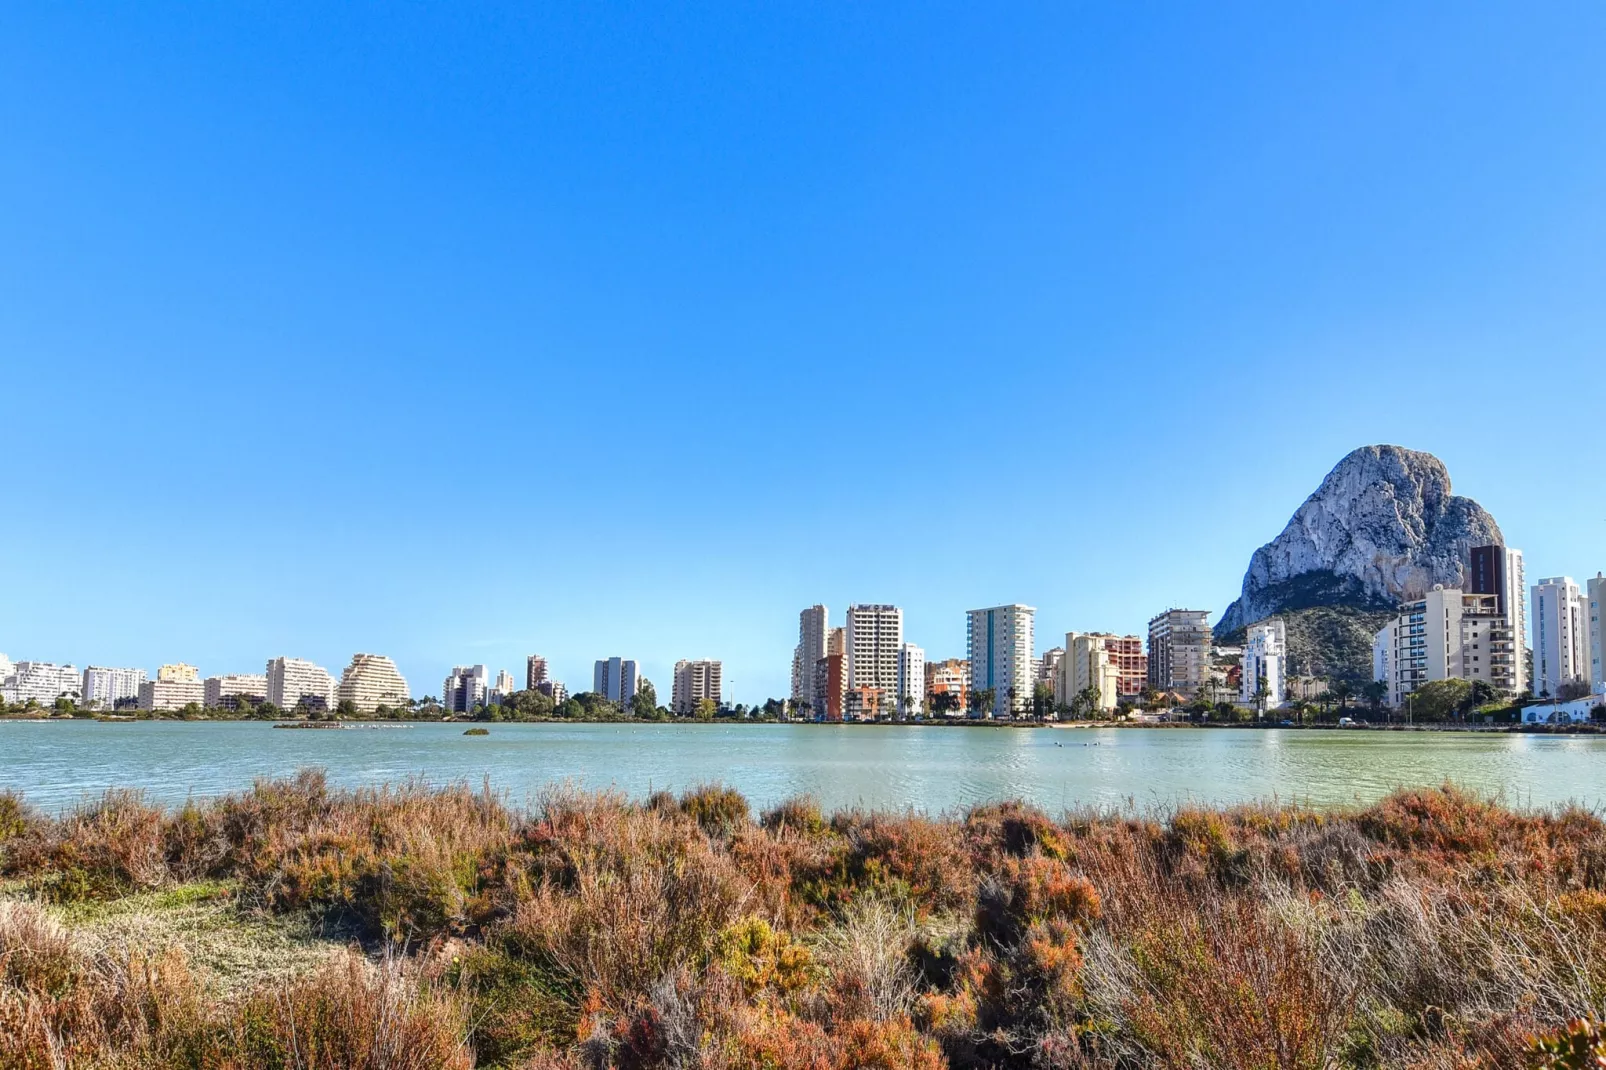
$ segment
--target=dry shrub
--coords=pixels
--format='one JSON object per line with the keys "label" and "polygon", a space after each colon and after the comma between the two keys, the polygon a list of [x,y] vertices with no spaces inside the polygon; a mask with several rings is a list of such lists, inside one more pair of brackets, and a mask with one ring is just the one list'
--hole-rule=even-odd
{"label": "dry shrub", "polygon": [[1202,904],[1188,903],[1160,889],[1142,912],[1132,911],[1121,919],[1131,928],[1113,928],[1093,934],[1089,940],[1090,968],[1082,974],[1094,1005],[1124,1026],[1130,1055],[1166,1067],[1226,1066],[1271,1070],[1318,1070],[1335,1062],[1349,1020],[1349,993],[1341,990],[1322,968],[1320,951],[1299,932],[1244,895],[1230,895]]}
{"label": "dry shrub", "polygon": [[679,803],[680,809],[694,820],[710,836],[727,837],[751,822],[750,808],[745,797],[735,790],[716,784],[699,786],[684,794]]}
{"label": "dry shrub", "polygon": [[862,1018],[883,1022],[907,1016],[915,1001],[917,976],[912,955],[917,931],[911,909],[874,898],[863,898],[849,906],[841,923],[819,937],[819,954],[829,976],[829,1005],[838,1020]]}
{"label": "dry shrub", "polygon": [[0,902],[0,1065],[16,1070],[52,1070],[66,1066],[108,1066],[149,1067],[196,1064],[218,1051],[209,1032],[203,997],[180,953],[86,949],[35,906]]}
{"label": "dry shrub", "polygon": [[33,877],[47,896],[63,901],[111,898],[134,891],[160,887],[168,878],[162,835],[163,815],[161,809],[147,804],[139,791],[109,790],[98,799],[82,804],[60,819],[30,823],[8,845],[7,870]]}
{"label": "dry shrub", "polygon": [[332,798],[304,827],[272,828],[266,841],[258,845],[251,876],[260,895],[276,909],[329,908],[357,921],[367,932],[407,941],[466,932],[489,919],[494,909],[480,894],[504,875],[501,864],[512,839],[512,818],[489,791],[476,793],[461,785],[432,790],[416,782],[394,788],[364,789]]}
{"label": "dry shrub", "polygon": [[816,1023],[781,1013],[765,1015],[733,1039],[723,1062],[730,1070],[940,1070],[946,1065],[934,1041],[919,1034],[907,1019],[884,1021],[853,1020],[831,1033]]}
{"label": "dry shrub", "polygon": [[460,1003],[442,990],[423,987],[399,959],[387,958],[374,964],[356,953],[347,953],[281,991],[259,991],[236,1012],[233,1043],[247,1066],[292,1066],[304,1070],[471,1070],[475,1060],[465,1041],[467,1030],[465,1012]]}
{"label": "dry shrub", "polygon": [[809,897],[824,905],[840,905],[866,894],[903,901],[922,913],[967,911],[974,897],[976,875],[968,852],[952,823],[913,815],[889,816],[852,811],[836,815],[831,826],[840,838],[831,870],[807,877]]}
{"label": "dry shrub", "polygon": [[718,934],[741,916],[752,889],[727,855],[718,852],[697,827],[657,810],[630,807],[614,801],[558,796],[545,801],[540,819],[526,835],[545,879],[520,901],[502,933],[509,947],[524,956],[551,963],[613,1011],[633,1006],[665,973],[704,962]]}
{"label": "dry shrub", "polygon": [[774,833],[791,832],[806,835],[815,835],[824,831],[827,825],[818,800],[812,796],[805,795],[787,799],[762,815],[761,826],[767,831]]}
{"label": "dry shrub", "polygon": [[1071,852],[1070,840],[1065,831],[1054,824],[1042,811],[1019,801],[1006,801],[974,808],[965,817],[963,829],[970,852],[979,868],[990,869],[1004,856],[1022,857],[1034,850],[1057,860],[1068,860]]}
{"label": "dry shrub", "polygon": [[25,801],[21,795],[9,789],[0,790],[0,870],[3,870],[5,855],[3,851],[6,842],[23,836],[30,826],[39,820],[39,815]]}

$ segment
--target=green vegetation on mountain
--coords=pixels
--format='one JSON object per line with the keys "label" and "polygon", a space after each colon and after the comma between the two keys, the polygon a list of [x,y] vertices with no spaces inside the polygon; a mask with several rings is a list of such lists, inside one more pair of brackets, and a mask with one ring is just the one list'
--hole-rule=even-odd
{"label": "green vegetation on mountain", "polygon": [[[1349,606],[1313,606],[1277,614],[1284,622],[1291,670],[1300,675],[1318,676],[1359,686],[1372,679],[1372,643],[1377,631],[1393,617],[1394,613]],[[1242,645],[1247,629],[1240,628],[1216,638],[1221,645]]]}

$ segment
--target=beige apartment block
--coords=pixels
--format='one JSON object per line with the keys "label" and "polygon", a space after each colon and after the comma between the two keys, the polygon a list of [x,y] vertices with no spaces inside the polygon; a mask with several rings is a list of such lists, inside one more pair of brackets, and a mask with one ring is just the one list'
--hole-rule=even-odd
{"label": "beige apartment block", "polygon": [[161,665],[157,674],[157,682],[200,682],[198,670],[195,666],[183,663]]}
{"label": "beige apartment block", "polygon": [[679,715],[689,715],[695,712],[699,703],[705,699],[710,699],[718,706],[722,700],[722,663],[717,660],[678,660],[674,666],[672,685],[672,711]]}

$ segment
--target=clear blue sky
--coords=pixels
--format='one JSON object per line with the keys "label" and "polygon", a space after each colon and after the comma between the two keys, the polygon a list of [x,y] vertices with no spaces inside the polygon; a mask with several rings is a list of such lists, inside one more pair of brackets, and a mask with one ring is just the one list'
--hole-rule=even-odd
{"label": "clear blue sky", "polygon": [[0,10],[0,418],[6,508],[0,523],[0,650],[15,658],[259,672],[270,655],[312,656],[337,671],[357,649],[394,655],[416,694],[435,693],[453,662],[522,670],[523,655],[542,651],[577,690],[598,656],[636,656],[665,698],[676,657],[722,657],[737,702],[784,694],[799,607],[891,600],[931,658],[962,654],[964,609],[1021,600],[1037,606],[1040,650],[1071,628],[1134,630],[1168,604],[1224,609],[1249,561],[1339,458],[1356,445],[1387,441],[1434,452],[1527,553],[1531,576],[1606,569],[1606,62],[1606,8],[1598,4],[507,4],[148,3],[13,3]]}

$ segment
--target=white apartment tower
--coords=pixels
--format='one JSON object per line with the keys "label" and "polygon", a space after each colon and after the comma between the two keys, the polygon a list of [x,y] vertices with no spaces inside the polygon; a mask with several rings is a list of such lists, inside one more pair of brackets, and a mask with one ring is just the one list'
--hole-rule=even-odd
{"label": "white apartment tower", "polygon": [[1266,709],[1277,708],[1285,700],[1286,652],[1286,633],[1284,623],[1279,617],[1250,626],[1247,630],[1242,666],[1241,702],[1258,707],[1261,687],[1265,689],[1264,700]]}
{"label": "white apartment tower", "polygon": [[639,689],[639,671],[636,660],[613,657],[595,662],[593,692],[618,706],[628,706]]}
{"label": "white apartment tower", "polygon": [[900,647],[896,693],[896,712],[901,715],[914,716],[922,711],[925,699],[925,651],[913,643],[905,643]]}
{"label": "white apartment tower", "polygon": [[469,713],[488,702],[489,674],[486,664],[478,664],[471,666],[456,666],[443,682],[441,701],[444,708],[450,713]]}
{"label": "white apartment tower", "polygon": [[971,694],[990,689],[994,693],[991,708],[980,712],[985,716],[1011,716],[1030,702],[1033,692],[1034,607],[1018,604],[967,611],[967,650],[971,674]]}
{"label": "white apartment tower", "polygon": [[1537,695],[1556,695],[1562,684],[1577,681],[1594,682],[1587,679],[1591,675],[1589,623],[1586,600],[1583,592],[1570,577],[1563,576],[1542,579],[1532,588],[1534,691]]}
{"label": "white apartment tower", "polygon": [[359,712],[373,713],[380,706],[398,706],[410,700],[408,685],[391,659],[386,656],[358,652],[344,671],[336,690],[337,704],[351,702]]}
{"label": "white apartment tower", "polygon": [[517,683],[512,674],[505,669],[499,671],[487,701],[495,704],[501,704],[518,690]]}
{"label": "white apartment tower", "polygon": [[301,707],[314,710],[325,710],[334,708],[336,684],[331,673],[309,660],[280,656],[266,662],[267,701],[284,710],[291,711]]}
{"label": "white apartment tower", "polygon": [[846,674],[847,716],[870,716],[890,707],[897,693],[899,656],[903,643],[903,626],[901,608],[884,604],[855,604],[848,607],[846,627]]}
{"label": "white apartment tower", "polygon": [[828,607],[816,604],[801,611],[799,615],[799,641],[794,653],[792,700],[795,706],[807,701],[814,710],[824,709],[823,695],[817,693],[814,687],[815,667],[827,654],[827,642],[830,631]]}
{"label": "white apartment tower", "polygon": [[1591,672],[1592,692],[1596,694],[1606,694],[1606,626],[1602,625],[1606,617],[1602,610],[1606,605],[1606,574],[1598,572],[1596,577],[1587,581],[1587,620],[1591,641]]}
{"label": "white apartment tower", "polygon": [[83,704],[89,707],[108,710],[115,709],[119,703],[137,702],[140,686],[149,678],[145,670],[134,668],[117,668],[90,666],[83,671],[81,692]]}
{"label": "white apartment tower", "polygon": [[717,707],[722,702],[722,665],[719,660],[680,660],[674,665],[671,709],[678,715],[689,715],[695,712],[699,703],[705,699],[712,700]]}

